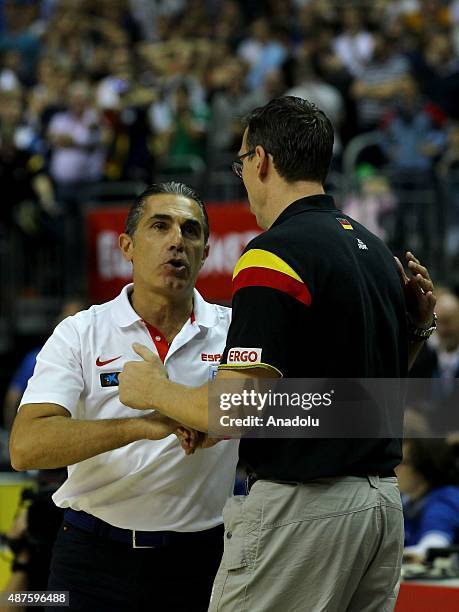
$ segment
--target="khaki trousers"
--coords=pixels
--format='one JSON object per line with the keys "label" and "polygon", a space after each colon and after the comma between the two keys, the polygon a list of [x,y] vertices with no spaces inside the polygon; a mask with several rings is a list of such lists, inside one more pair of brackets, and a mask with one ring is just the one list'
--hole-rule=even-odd
{"label": "khaki trousers", "polygon": [[320,479],[306,484],[283,484],[265,480],[256,481],[248,496],[235,496],[227,502],[223,513],[225,523],[224,554],[214,582],[209,612],[388,612],[393,611],[398,593],[403,545],[403,519],[400,496],[396,478],[369,476]]}

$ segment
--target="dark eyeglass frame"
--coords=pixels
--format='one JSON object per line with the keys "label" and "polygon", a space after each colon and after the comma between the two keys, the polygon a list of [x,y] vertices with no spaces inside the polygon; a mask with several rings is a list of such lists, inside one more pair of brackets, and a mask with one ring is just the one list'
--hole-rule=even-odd
{"label": "dark eyeglass frame", "polygon": [[236,160],[232,162],[232,169],[239,178],[242,179],[243,163],[243,159],[249,156],[254,154],[257,150],[253,149],[249,151],[240,156],[238,156]]}

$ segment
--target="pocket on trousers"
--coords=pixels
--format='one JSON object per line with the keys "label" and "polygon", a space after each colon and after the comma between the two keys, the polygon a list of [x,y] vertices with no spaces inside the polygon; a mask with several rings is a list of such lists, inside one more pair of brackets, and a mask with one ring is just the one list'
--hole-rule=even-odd
{"label": "pocket on trousers", "polygon": [[240,569],[248,565],[247,557],[245,549],[245,534],[244,523],[241,512],[244,499],[242,496],[235,496],[228,501],[224,509],[223,514],[225,528],[224,539],[224,551],[222,561],[224,566],[228,571]]}
{"label": "pocket on trousers", "polygon": [[[248,563],[245,553],[244,539],[241,535],[230,532],[225,533],[224,547],[223,562],[225,567],[228,571],[240,569],[246,567]],[[231,534],[230,538],[227,537]]]}
{"label": "pocket on trousers", "polygon": [[71,524],[64,522],[61,527],[56,540],[56,545],[68,546],[69,544],[79,546],[84,546],[93,545],[96,540],[95,536],[85,531],[75,527]]}

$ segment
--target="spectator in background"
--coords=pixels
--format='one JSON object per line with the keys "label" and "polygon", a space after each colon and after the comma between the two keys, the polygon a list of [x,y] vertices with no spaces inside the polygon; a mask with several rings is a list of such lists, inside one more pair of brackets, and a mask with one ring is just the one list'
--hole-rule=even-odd
{"label": "spectator in background", "polygon": [[451,292],[443,292],[438,296],[436,308],[438,320],[436,333],[425,345],[411,371],[412,378],[425,377],[440,378],[446,381],[452,381],[459,376],[459,298]]}
{"label": "spectator in background", "polygon": [[383,126],[386,152],[391,167],[397,171],[414,172],[422,173],[427,179],[431,181],[431,173],[435,159],[439,157],[446,143],[446,136],[443,128],[446,117],[435,106],[426,103],[422,100],[417,82],[411,78],[406,78],[400,85],[398,94]]}
{"label": "spectator in background", "polygon": [[400,490],[402,494],[405,534],[405,557],[412,561],[423,560],[428,549],[434,547],[445,547],[459,543],[459,477],[457,465],[452,448],[441,439],[421,439],[412,438],[405,441],[403,448],[403,461],[396,469]]}
{"label": "spectator in background", "polygon": [[351,93],[356,100],[357,106],[357,117],[359,126],[362,131],[375,130],[398,95],[401,84],[409,72],[409,65],[407,60],[394,49],[394,41],[381,32],[375,32],[373,37],[374,41],[373,56],[359,77],[352,86]]}
{"label": "spectator in background", "polygon": [[[40,346],[32,349],[26,353],[13,375],[7,389],[3,403],[3,424],[6,430],[10,431],[14,419],[23,394],[32,375],[36,364],[36,357],[42,347]],[[75,314],[84,308],[84,303],[78,299],[73,299],[64,303],[60,312],[54,323],[54,327],[67,317]]]}
{"label": "spectator in background", "polygon": [[327,114],[335,130],[334,153],[335,156],[341,152],[340,128],[344,115],[344,104],[343,99],[338,89],[321,78],[315,69],[309,58],[300,56],[296,61],[295,80],[297,84],[286,92],[285,95],[298,97],[309,101],[315,104]]}
{"label": "spectator in background", "polygon": [[[64,64],[56,62],[53,57],[45,55],[39,60],[37,68],[37,84],[29,90],[28,101],[26,112],[27,123],[32,127],[40,137],[41,141],[46,141],[49,124],[52,118],[56,113],[65,111],[67,102],[66,96],[72,77],[70,69]],[[47,144],[43,143],[43,151],[47,151]]]}
{"label": "spectator in background", "polygon": [[242,41],[238,48],[238,54],[249,66],[249,71],[247,77],[247,85],[251,91],[262,85],[267,74],[273,70],[279,68],[287,56],[286,49],[279,39],[279,32],[273,30],[271,25],[267,18],[261,16],[251,24],[249,37]]}
{"label": "spectator in background", "polygon": [[45,169],[43,158],[34,151],[35,134],[23,121],[23,95],[20,89],[0,92],[0,188],[3,195],[0,211],[0,231],[7,235],[14,226],[29,238],[23,245],[27,255],[33,256],[37,245],[35,239],[43,235],[48,221],[52,220],[58,212],[51,183]]}
{"label": "spectator in background", "polygon": [[135,78],[131,56],[129,48],[125,46],[110,49],[110,67],[104,66],[108,73],[98,82],[96,92],[96,103],[99,108],[103,108],[118,109],[122,107],[122,95],[131,87],[135,84]]}
{"label": "spectator in background", "polygon": [[357,132],[357,126],[355,101],[351,95],[351,87],[354,81],[354,78],[337,53],[334,46],[335,37],[334,32],[332,27],[328,26],[321,29],[314,39],[315,44],[311,56],[311,61],[317,73],[323,81],[338,90],[342,98],[344,106],[342,113],[342,120],[339,135],[345,145]]}
{"label": "spectator in background", "polygon": [[435,179],[433,171],[435,162],[439,157],[446,144],[446,137],[444,127],[446,116],[433,104],[425,102],[421,97],[418,84],[411,78],[407,78],[399,85],[399,91],[382,126],[385,153],[388,159],[388,168],[391,173],[392,185],[398,196],[393,243],[395,248],[401,251],[415,234],[421,240],[424,255],[427,259],[431,247],[432,219],[435,213],[435,222],[439,217],[440,208],[431,206],[427,194],[432,191]]}
{"label": "spectator in background", "polygon": [[67,110],[55,114],[49,123],[48,134],[51,152],[50,165],[50,173],[55,185],[57,199],[65,215],[62,235],[65,258],[65,275],[63,280],[66,285],[66,295],[83,291],[83,261],[79,255],[82,230],[82,207],[90,192],[90,186],[103,178],[106,149],[105,145],[109,136],[107,128],[103,124],[99,113],[94,106],[91,98],[92,92],[87,83],[77,80],[69,86]]}
{"label": "spectator in background", "polygon": [[447,290],[438,296],[436,310],[438,319],[436,335],[432,336],[423,348],[410,373],[410,378],[423,378],[432,379],[430,385],[430,397],[426,396],[427,387],[423,385],[420,389],[421,397],[414,400],[423,402],[422,407],[429,420],[432,431],[442,434],[446,432],[454,432],[454,439],[459,442],[459,397],[457,381],[459,377],[459,298]]}
{"label": "spectator in background", "polygon": [[134,69],[134,63],[127,47],[119,47],[112,52],[113,68],[108,76],[100,81],[97,91],[97,97],[98,107],[103,109],[105,119],[110,128],[111,138],[108,144],[105,171],[107,178],[117,180],[141,180],[148,183],[151,179],[153,172],[153,137],[148,115],[148,110],[155,98],[155,92],[152,87],[145,86],[136,76]]}
{"label": "spectator in background", "polygon": [[[209,163],[216,162],[214,154],[220,155],[221,158],[226,160],[225,153],[233,155],[239,146],[241,134],[241,117],[245,116],[250,110],[267,102],[267,93],[263,87],[250,92],[245,85],[245,79],[247,72],[247,65],[238,58],[231,58],[223,66],[215,68],[213,80],[214,86],[218,88],[211,101],[211,122],[209,132],[209,145],[211,152]],[[272,78],[269,74],[264,80]]]}
{"label": "spectator in background", "polygon": [[6,30],[0,34],[0,52],[8,50],[15,51],[19,53],[21,60],[21,72],[26,82],[30,84],[33,80],[36,62],[38,55],[40,44],[40,31],[35,25],[37,14],[38,3],[33,0],[5,0],[4,7],[4,14],[6,25]]}
{"label": "spectator in background", "polygon": [[156,135],[155,142],[155,150],[162,162],[163,167],[178,168],[189,168],[195,159],[204,161],[206,153],[206,139],[209,116],[208,105],[193,103],[189,86],[186,82],[182,82],[175,90],[170,100],[170,106],[166,101],[155,103],[151,110],[151,122]]}
{"label": "spectator in background", "polygon": [[80,81],[71,83],[68,93],[68,110],[55,114],[49,125],[48,134],[51,147],[50,172],[56,186],[59,200],[63,202],[74,198],[76,193],[88,182],[93,182],[101,179],[103,175],[104,159],[104,135],[100,119],[100,115],[94,106],[91,98],[92,92],[87,83]]}
{"label": "spectator in background", "polygon": [[356,190],[345,197],[342,203],[343,212],[362,224],[373,233],[383,240],[387,239],[387,234],[385,221],[387,217],[396,206],[396,200],[389,183],[384,175],[380,173],[370,164],[361,164],[358,168],[356,174],[357,183]]}
{"label": "spectator in background", "polygon": [[435,31],[425,38],[425,46],[411,56],[411,62],[413,74],[421,85],[422,91],[427,98],[433,102],[445,113],[451,118],[459,119],[459,59],[455,53],[452,40],[446,31]]}
{"label": "spectator in background", "polygon": [[74,73],[78,70],[80,77],[84,69],[84,56],[91,54],[94,48],[94,43],[89,34],[89,24],[94,22],[89,20],[83,3],[72,3],[64,2],[57,5],[54,13],[48,24],[42,40],[44,53]]}
{"label": "spectator in background", "polygon": [[218,65],[227,59],[227,52],[224,46],[219,43],[211,44],[206,41],[187,41],[169,41],[156,45],[145,45],[138,50],[144,62],[149,66],[149,73],[147,78],[151,79],[158,90],[158,102],[151,110],[150,114],[163,113],[165,108],[173,109],[174,98],[177,87],[186,82],[186,84],[193,107],[198,108],[205,103],[207,83],[205,81],[207,74],[201,74],[203,70],[209,72],[209,62],[211,66]]}
{"label": "spectator in background", "polygon": [[343,9],[342,20],[342,26],[343,30],[341,34],[337,36],[334,42],[334,51],[342,63],[353,77],[359,77],[363,72],[372,55],[373,51],[374,43],[372,34],[365,29],[363,25],[362,15],[356,7],[347,7]]}
{"label": "spectator in background", "polygon": [[451,122],[447,131],[447,142],[444,154],[441,158],[438,164],[437,169],[439,177],[445,190],[446,198],[446,212],[444,220],[444,237],[447,256],[451,258],[451,269],[455,270],[459,269],[459,122]]}
{"label": "spectator in background", "polygon": [[27,352],[15,372],[8,386],[3,403],[3,425],[6,430],[10,431],[13,422],[23,394],[27,385],[28,380],[32,376],[36,361],[36,357],[41,349],[41,347],[36,347]]}
{"label": "spectator in background", "polygon": [[220,4],[219,8],[217,21],[215,25],[215,35],[216,39],[225,42],[232,49],[236,48],[241,41],[242,37],[241,33],[243,30],[243,22],[241,8],[240,4],[234,0],[229,0]]}
{"label": "spectator in background", "polygon": [[5,143],[11,141],[17,150],[23,150],[32,153],[37,152],[37,135],[26,123],[24,115],[25,105],[24,90],[19,86],[14,88],[0,88],[0,99],[1,103],[0,114],[0,125]]}
{"label": "spectator in background", "polygon": [[22,84],[22,78],[21,59],[20,54],[16,51],[6,51],[1,54],[0,73],[0,89],[5,90],[10,90],[20,88]]}
{"label": "spectator in background", "polygon": [[446,134],[447,139],[444,153],[441,158],[438,165],[439,176],[446,177],[451,170],[457,170],[459,167],[459,123],[455,122],[451,122],[448,127]]}

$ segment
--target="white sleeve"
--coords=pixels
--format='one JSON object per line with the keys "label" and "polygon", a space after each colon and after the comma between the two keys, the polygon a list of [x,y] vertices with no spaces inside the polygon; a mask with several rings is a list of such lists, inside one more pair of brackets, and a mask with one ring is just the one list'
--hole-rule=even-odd
{"label": "white sleeve", "polygon": [[33,375],[30,379],[21,401],[21,405],[33,403],[51,403],[63,406],[74,416],[77,404],[84,387],[81,359],[81,348],[80,337],[73,321],[74,317],[68,317],[58,325],[37,356],[36,364]]}
{"label": "white sleeve", "polygon": [[410,553],[415,554],[421,556],[425,556],[429,548],[443,548],[447,547],[451,545],[451,538],[446,534],[442,532],[427,532],[416,545],[405,547],[404,552],[406,554]]}

